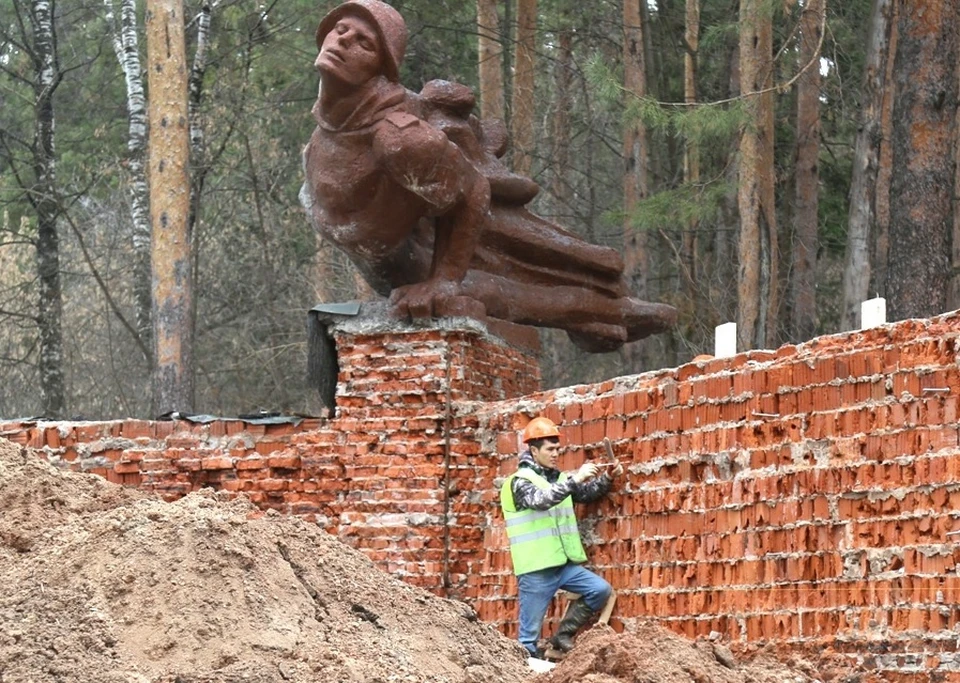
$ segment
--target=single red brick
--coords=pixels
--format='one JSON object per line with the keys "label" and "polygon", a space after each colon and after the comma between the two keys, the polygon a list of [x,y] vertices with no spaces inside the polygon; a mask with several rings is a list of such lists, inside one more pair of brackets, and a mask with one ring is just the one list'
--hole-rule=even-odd
{"label": "single red brick", "polygon": [[201,469],[207,470],[234,469],[234,459],[227,457],[213,457],[209,458],[201,459]]}

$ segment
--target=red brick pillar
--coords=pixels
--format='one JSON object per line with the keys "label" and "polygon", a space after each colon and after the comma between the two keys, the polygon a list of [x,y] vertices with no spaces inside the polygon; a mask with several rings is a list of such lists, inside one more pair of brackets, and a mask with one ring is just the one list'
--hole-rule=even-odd
{"label": "red brick pillar", "polygon": [[471,458],[483,459],[483,447],[464,419],[481,403],[516,398],[540,389],[540,373],[535,350],[506,342],[475,321],[463,319],[443,319],[414,327],[356,319],[335,322],[332,331],[339,367],[333,424],[346,438],[341,454],[343,496],[336,533],[340,539],[361,549],[390,574],[444,595],[451,584],[451,566],[461,544],[476,541],[477,549],[482,548],[482,541],[465,536],[451,510],[461,492],[458,488],[458,469],[472,467]]}

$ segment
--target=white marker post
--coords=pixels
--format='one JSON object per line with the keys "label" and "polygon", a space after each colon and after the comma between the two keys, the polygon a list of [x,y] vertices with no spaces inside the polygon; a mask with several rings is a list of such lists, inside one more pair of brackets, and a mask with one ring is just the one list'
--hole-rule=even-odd
{"label": "white marker post", "polygon": [[885,298],[879,297],[862,302],[861,307],[861,329],[867,329],[879,326],[886,323],[886,315]]}
{"label": "white marker post", "polygon": [[722,358],[734,356],[737,352],[737,328],[735,322],[731,322],[720,325],[715,328],[715,351],[714,356],[717,358]]}

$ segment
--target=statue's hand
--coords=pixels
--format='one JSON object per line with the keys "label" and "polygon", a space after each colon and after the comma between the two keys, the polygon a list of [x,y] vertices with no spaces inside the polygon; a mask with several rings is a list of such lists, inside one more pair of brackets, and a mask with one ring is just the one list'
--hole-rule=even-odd
{"label": "statue's hand", "polygon": [[390,296],[390,302],[393,306],[397,314],[403,317],[418,318],[433,317],[438,314],[437,306],[446,300],[460,295],[461,291],[460,284],[451,280],[431,279],[422,282],[404,286],[394,289]]}

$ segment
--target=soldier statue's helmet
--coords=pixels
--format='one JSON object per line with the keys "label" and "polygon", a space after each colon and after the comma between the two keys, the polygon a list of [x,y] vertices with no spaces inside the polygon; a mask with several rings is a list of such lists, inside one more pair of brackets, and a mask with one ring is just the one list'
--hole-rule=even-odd
{"label": "soldier statue's helmet", "polygon": [[379,0],[349,0],[330,11],[321,21],[316,32],[316,42],[318,49],[322,49],[323,41],[340,19],[346,16],[359,16],[371,23],[377,32],[384,65],[384,74],[390,81],[399,82],[399,66],[403,59],[407,40],[407,31],[404,19],[395,8]]}

